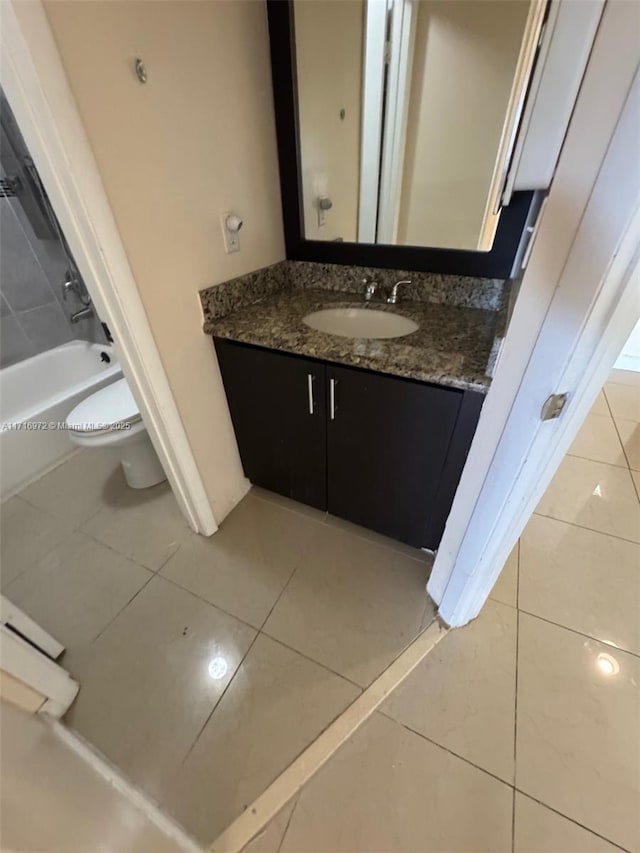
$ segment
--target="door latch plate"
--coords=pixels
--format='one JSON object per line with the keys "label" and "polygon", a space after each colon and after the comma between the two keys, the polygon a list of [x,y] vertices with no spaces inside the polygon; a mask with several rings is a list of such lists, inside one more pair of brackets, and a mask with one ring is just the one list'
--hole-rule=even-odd
{"label": "door latch plate", "polygon": [[543,405],[541,412],[541,420],[546,421],[558,418],[560,415],[568,399],[569,394],[565,392],[560,394],[554,394],[549,396]]}

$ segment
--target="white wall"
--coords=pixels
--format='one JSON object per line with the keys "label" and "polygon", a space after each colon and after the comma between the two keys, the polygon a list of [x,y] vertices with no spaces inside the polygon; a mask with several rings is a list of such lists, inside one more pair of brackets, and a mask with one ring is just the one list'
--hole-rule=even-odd
{"label": "white wall", "polygon": [[[167,375],[197,464],[218,523],[226,515],[244,491],[244,479],[211,340],[202,334],[199,289],[283,259],[284,251],[265,4],[249,0],[231,2],[176,0],[161,2],[71,2],[46,2],[45,8]],[[233,208],[244,218],[240,254],[224,254],[218,214]],[[148,84],[140,85],[133,71],[134,57],[142,56],[148,69]],[[17,10],[28,26],[29,4],[17,4]]]}
{"label": "white wall", "polygon": [[[294,7],[297,62],[305,233],[307,239],[331,240],[340,237],[347,241],[355,241],[357,237],[360,155],[361,102],[363,50],[364,4],[361,0],[296,0]],[[334,204],[325,216],[325,225],[319,228],[316,202],[318,195],[328,195]],[[345,110],[344,121],[340,116],[341,109]]]}
{"label": "white wall", "polygon": [[[640,372],[640,319],[632,332],[615,364],[615,368]],[[640,311],[640,296],[638,302],[638,308]]]}
{"label": "white wall", "polygon": [[524,0],[423,0],[419,4],[407,129],[405,160],[397,243],[471,249],[477,246],[529,6]]}

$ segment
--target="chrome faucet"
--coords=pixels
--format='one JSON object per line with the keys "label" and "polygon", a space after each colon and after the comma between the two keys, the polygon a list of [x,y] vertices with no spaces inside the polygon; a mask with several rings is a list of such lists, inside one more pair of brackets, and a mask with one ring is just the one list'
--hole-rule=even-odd
{"label": "chrome faucet", "polygon": [[368,279],[364,279],[363,282],[365,285],[364,300],[368,302],[372,300],[376,293],[378,287],[377,283],[373,281],[369,281]]}
{"label": "chrome faucet", "polygon": [[399,299],[398,288],[402,285],[407,284],[411,284],[411,280],[400,280],[394,284],[390,294],[387,298],[387,303],[394,305],[398,303]]}
{"label": "chrome faucet", "polygon": [[89,305],[74,313],[69,318],[71,323],[74,324],[78,322],[83,319],[91,317],[94,313],[93,309],[91,305]]}

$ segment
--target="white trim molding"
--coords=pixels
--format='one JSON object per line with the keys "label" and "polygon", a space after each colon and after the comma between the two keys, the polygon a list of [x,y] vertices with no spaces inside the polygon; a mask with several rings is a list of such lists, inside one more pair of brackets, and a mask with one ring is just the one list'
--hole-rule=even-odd
{"label": "white trim molding", "polygon": [[60,666],[33,647],[4,625],[0,625],[0,665],[3,670],[46,698],[38,713],[45,713],[55,718],[59,718],[68,710],[79,690],[79,684]]}
{"label": "white trim molding", "polygon": [[57,659],[64,650],[64,646],[60,643],[18,607],[2,595],[0,595],[0,624],[10,627],[52,659]]}
{"label": "white trim molding", "polygon": [[217,525],[150,327],[102,182],[88,139],[74,100],[41,2],[22,3],[18,0],[2,0],[1,7],[0,47],[2,51],[1,83],[98,312],[112,332],[120,361],[179,505],[190,525],[196,531],[208,536],[217,530]]}

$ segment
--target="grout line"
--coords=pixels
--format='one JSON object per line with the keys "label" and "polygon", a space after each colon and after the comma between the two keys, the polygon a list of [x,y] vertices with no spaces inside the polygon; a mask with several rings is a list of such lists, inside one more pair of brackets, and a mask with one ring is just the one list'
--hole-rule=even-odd
{"label": "grout line", "polygon": [[87,648],[90,648],[118,618],[124,611],[142,592],[154,578],[154,574],[150,570],[145,567],[141,567],[151,574],[149,577],[144,583],[123,606],[109,621],[87,645]]}
{"label": "grout line", "polygon": [[[414,729],[410,726],[391,716],[386,711],[377,711],[380,715],[399,725],[406,730],[448,753],[498,782],[513,790],[514,797],[518,793],[525,796],[590,833],[612,844],[622,850],[627,850],[615,842],[551,806],[543,800],[539,800],[520,788],[515,784],[507,782],[499,776],[458,753],[450,748],[445,746],[421,732]],[[512,827],[512,833],[515,829],[515,809],[514,807]]]}
{"label": "grout line", "polygon": [[280,853],[290,826],[294,815],[298,805],[300,795],[295,797],[295,798],[293,807],[288,819],[277,849],[277,853]]}
{"label": "grout line", "polygon": [[546,802],[535,797],[514,785],[514,795],[517,793],[538,804],[582,829],[598,838],[612,845],[625,853],[630,853],[630,851],[603,835],[582,823],[551,806]]}
{"label": "grout line", "polygon": [[[354,681],[347,676],[333,669],[325,663],[318,660],[312,657],[306,653],[262,629],[259,632],[264,636],[273,641],[292,651],[314,664],[319,666],[355,687],[362,693],[369,688],[379,675],[371,681],[366,686]],[[397,660],[437,619],[437,613],[434,607],[434,615],[432,620],[426,625],[422,626],[424,615],[432,602],[428,599],[420,621],[418,631],[396,655],[392,659],[387,666],[389,666]]]}
{"label": "grout line", "polygon": [[293,652],[308,661],[332,674],[357,689],[361,694],[368,686],[364,686],[354,681],[347,676],[333,669],[326,664],[315,659],[297,648],[266,632],[261,630],[257,633]]}
{"label": "grout line", "polygon": [[519,608],[518,612],[539,620],[577,635],[601,644],[605,646],[636,658],[640,658],[640,652],[633,652],[628,649],[603,640],[584,632],[537,614],[524,609]]}
{"label": "grout line", "polygon": [[[627,470],[628,464],[626,461],[626,456],[624,453],[623,447],[621,451],[625,460],[622,464],[602,459],[593,458],[593,453],[590,457],[583,454],[572,452],[574,453],[566,452],[565,457],[569,457],[576,458],[607,465],[622,470]],[[599,416],[603,418],[607,416]]]}
{"label": "grout line", "polygon": [[260,632],[257,632],[234,671],[226,686],[215,702],[204,722],[184,755],[177,768],[176,773],[182,768],[188,758],[212,717],[215,711],[218,707],[234,681],[252,648],[260,635]]}
{"label": "grout line", "polygon": [[514,787],[513,783],[507,781],[493,772],[467,758],[449,747],[445,746],[439,742],[392,716],[387,712],[380,710],[377,713],[431,744],[469,765],[498,782],[510,788]]}
{"label": "grout line", "polygon": [[209,848],[210,853],[238,853],[261,830],[373,713],[387,696],[405,679],[446,634],[448,630],[434,621],[412,644],[373,681],[371,685],[304,750],[229,827],[222,832]]}
{"label": "grout line", "polygon": [[555,516],[547,515],[536,510],[532,515],[536,515],[566,524],[580,529],[587,530],[593,533],[611,537],[634,545],[639,545],[640,542],[603,531],[581,525]]}
{"label": "grout line", "polygon": [[260,629],[233,613],[210,601],[177,581],[158,572],[154,575],[195,598],[199,601],[235,620],[259,634]]}
{"label": "grout line", "polygon": [[290,583],[300,567],[299,565],[295,565],[289,577],[277,597],[262,623],[260,626],[259,631],[269,636],[264,630],[265,626],[271,615],[280,601]]}
{"label": "grout line", "polygon": [[[635,492],[639,502],[640,502],[640,487],[636,483],[635,479],[632,472],[633,470],[623,442],[618,427],[616,419],[612,417],[617,436],[622,447],[622,451],[627,464],[627,469],[631,478],[633,489]],[[628,420],[622,418],[618,420]],[[631,421],[632,423],[636,423],[635,421]]]}

